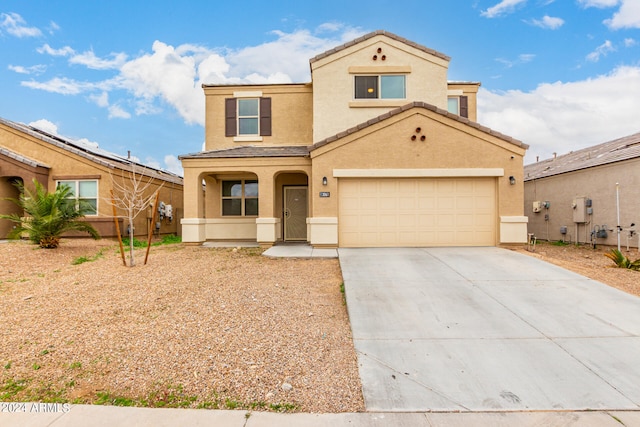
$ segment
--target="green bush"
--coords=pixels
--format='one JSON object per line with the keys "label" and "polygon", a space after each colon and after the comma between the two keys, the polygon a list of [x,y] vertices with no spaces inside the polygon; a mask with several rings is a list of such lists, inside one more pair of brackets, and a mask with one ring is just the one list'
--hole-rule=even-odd
{"label": "green bush", "polygon": [[624,268],[636,271],[640,271],[640,259],[632,261],[617,249],[612,249],[609,253],[605,253],[604,256],[608,257],[615,263],[618,268]]}

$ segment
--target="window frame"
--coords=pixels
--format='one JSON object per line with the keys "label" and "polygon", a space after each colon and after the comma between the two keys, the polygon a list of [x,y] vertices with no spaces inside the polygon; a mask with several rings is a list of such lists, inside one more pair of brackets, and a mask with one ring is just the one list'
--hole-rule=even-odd
{"label": "window frame", "polygon": [[[250,136],[251,137],[256,137],[261,135],[260,130],[260,97],[252,97],[250,98],[238,98],[236,104],[237,111],[236,112],[236,122],[237,136],[244,137]],[[256,115],[241,115],[240,112],[241,108],[240,107],[241,103],[245,101],[255,101],[256,105]],[[244,120],[255,120],[256,124],[256,133],[242,133],[241,126],[241,121]]]}
{"label": "window frame", "polygon": [[[407,93],[407,74],[401,73],[395,73],[391,74],[358,74],[354,75],[353,84],[353,99],[358,101],[377,100],[384,101],[403,100],[407,99],[406,91]],[[384,82],[384,77],[402,77],[403,83],[402,87],[403,91],[402,97],[383,97],[384,87],[383,80]],[[358,96],[358,78],[375,78],[377,87],[372,90],[375,96],[371,97],[363,96]]]}
{"label": "window frame", "polygon": [[[226,179],[221,181],[220,186],[220,199],[221,197],[220,213],[221,217],[245,217],[254,218],[259,216],[259,204],[258,179]],[[225,183],[228,182],[239,182],[241,185],[241,191],[239,196],[229,195],[224,195]],[[225,214],[225,200],[240,200],[240,214]],[[247,214],[247,200],[256,200],[256,213]],[[247,195],[247,184],[256,184],[256,195]]]}
{"label": "window frame", "polygon": [[[99,215],[99,180],[95,179],[57,179],[56,182],[56,188],[62,185],[66,185],[71,187],[72,193],[72,197],[68,197],[68,199],[73,199],[76,210],[79,209],[79,204],[81,200],[88,201],[95,200],[95,213],[86,213],[85,216],[95,217]],[[86,197],[80,195],[80,182],[91,182],[95,183],[95,197]],[[73,186],[69,184],[73,182]],[[90,206],[94,206],[91,203]]]}

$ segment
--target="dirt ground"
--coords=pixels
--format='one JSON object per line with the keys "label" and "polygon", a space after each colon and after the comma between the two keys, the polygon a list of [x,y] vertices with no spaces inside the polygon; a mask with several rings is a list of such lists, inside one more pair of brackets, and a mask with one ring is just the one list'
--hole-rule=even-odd
{"label": "dirt ground", "polygon": [[[262,256],[259,249],[215,249],[177,244],[152,247],[148,265],[142,265],[144,251],[136,251],[137,267],[124,267],[115,243],[108,240],[66,239],[57,250],[44,250],[26,242],[0,243],[0,401],[31,401],[260,410],[318,412],[355,412],[364,410],[356,356],[341,285],[342,281],[338,260],[270,259]],[[513,250],[550,262],[640,297],[640,272],[616,268],[603,254],[612,248],[567,245],[562,247],[539,241],[534,253],[518,247]],[[635,250],[628,254],[633,260],[640,257]]]}
{"label": "dirt ground", "polygon": [[0,253],[0,401],[37,401],[153,406],[318,412],[352,412],[365,410],[348,317],[341,290],[342,278],[337,259],[272,259],[261,256],[260,249],[215,249],[177,244],[152,247],[148,265],[142,265],[144,251],[135,251],[139,264],[132,268],[123,266],[114,241],[64,240],[60,248],[46,251],[26,242],[1,243]]}
{"label": "dirt ground", "polygon": [[[538,241],[533,252],[529,251],[524,248],[518,248],[517,251],[544,260],[621,290],[640,297],[640,272],[621,268],[616,268],[614,262],[603,255],[615,248],[604,246],[599,246],[594,249],[589,245],[581,245],[577,246],[573,244],[560,245],[542,241]],[[640,254],[636,248],[626,251],[626,247],[621,247],[622,253],[632,260],[640,258]]]}

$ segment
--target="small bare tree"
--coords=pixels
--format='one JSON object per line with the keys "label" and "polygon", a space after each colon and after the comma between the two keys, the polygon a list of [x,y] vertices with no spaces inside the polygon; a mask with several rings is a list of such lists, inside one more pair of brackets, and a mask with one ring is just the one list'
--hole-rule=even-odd
{"label": "small bare tree", "polygon": [[131,267],[135,265],[134,250],[134,220],[140,213],[145,211],[159,195],[159,189],[154,193],[149,194],[149,190],[154,181],[153,178],[147,178],[146,182],[144,181],[145,173],[136,173],[136,164],[131,164],[131,171],[126,175],[122,174],[119,180],[114,178],[113,173],[111,176],[113,187],[111,204],[115,207],[125,212],[129,225],[129,243],[130,247],[129,264]]}

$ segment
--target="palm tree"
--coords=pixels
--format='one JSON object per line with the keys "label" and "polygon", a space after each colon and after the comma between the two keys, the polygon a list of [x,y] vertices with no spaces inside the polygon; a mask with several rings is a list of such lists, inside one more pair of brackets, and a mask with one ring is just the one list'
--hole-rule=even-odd
{"label": "palm tree", "polygon": [[96,230],[92,225],[79,220],[87,213],[93,209],[81,201],[77,206],[75,199],[70,198],[73,194],[71,188],[64,185],[57,188],[55,192],[49,193],[44,186],[34,179],[34,191],[27,189],[22,182],[15,183],[21,193],[19,199],[9,199],[23,209],[25,218],[17,214],[4,215],[0,213],[0,219],[7,219],[17,224],[9,234],[8,238],[19,238],[22,233],[26,233],[31,241],[43,248],[57,248],[62,234],[69,231],[76,231],[87,232],[95,239],[101,238]]}

